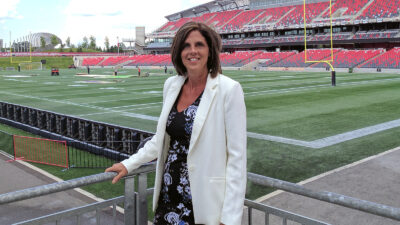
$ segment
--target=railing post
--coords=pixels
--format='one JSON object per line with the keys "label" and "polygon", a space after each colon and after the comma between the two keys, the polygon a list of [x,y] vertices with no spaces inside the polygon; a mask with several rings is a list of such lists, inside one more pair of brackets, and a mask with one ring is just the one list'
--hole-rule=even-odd
{"label": "railing post", "polygon": [[138,188],[137,215],[138,215],[137,219],[138,225],[146,225],[148,220],[148,213],[147,194],[147,173],[140,173],[138,177]]}
{"label": "railing post", "polygon": [[125,180],[125,191],[124,196],[125,194],[124,205],[124,219],[125,225],[136,225],[136,200],[134,188],[134,177],[127,177]]}

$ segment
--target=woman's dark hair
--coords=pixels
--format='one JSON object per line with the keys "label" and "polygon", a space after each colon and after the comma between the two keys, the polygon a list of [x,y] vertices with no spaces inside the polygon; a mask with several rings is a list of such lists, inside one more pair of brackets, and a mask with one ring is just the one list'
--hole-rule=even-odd
{"label": "woman's dark hair", "polygon": [[220,35],[207,25],[203,23],[199,22],[188,22],[181,27],[177,32],[173,40],[171,48],[171,56],[172,62],[176,70],[179,75],[186,75],[187,70],[182,61],[181,57],[181,53],[183,50],[185,41],[189,34],[193,31],[199,31],[205,39],[209,48],[209,57],[207,61],[207,68],[209,72],[213,78],[222,72],[221,67],[220,61],[219,54],[221,50],[221,40]]}

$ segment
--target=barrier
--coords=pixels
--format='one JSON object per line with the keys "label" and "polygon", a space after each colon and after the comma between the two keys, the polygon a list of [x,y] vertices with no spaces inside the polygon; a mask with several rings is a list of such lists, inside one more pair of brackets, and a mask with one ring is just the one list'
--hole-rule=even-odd
{"label": "barrier", "polygon": [[[155,170],[155,163],[150,163],[144,165],[130,173],[125,179],[125,191],[124,196],[69,210],[17,223],[22,225],[41,224],[48,224],[50,221],[59,224],[61,220],[79,220],[84,213],[91,211],[95,212],[93,219],[98,224],[100,224],[99,208],[113,206],[113,215],[110,215],[115,222],[115,205],[119,202],[124,202],[124,224],[129,225],[148,224],[148,212],[147,197],[153,193],[154,189],[147,186],[147,174]],[[354,198],[347,196],[325,191],[316,191],[308,189],[296,184],[259,175],[248,172],[247,176],[249,181],[265,187],[271,187],[333,204],[339,205],[358,210],[371,214],[400,221],[400,208],[398,208]],[[0,194],[0,205],[33,198],[88,185],[105,181],[110,180],[117,174],[113,172],[102,173],[46,185]],[[261,224],[270,224],[270,215],[281,219],[283,224],[293,224],[316,225],[328,225],[328,223],[317,220],[266,205],[250,200],[246,199],[244,203],[247,207],[248,225],[254,224],[252,218],[253,210],[259,211],[265,214],[265,222]],[[137,188],[135,192],[135,177],[132,176],[137,176]]]}
{"label": "barrier", "polygon": [[20,159],[26,161],[61,167],[68,168],[68,151],[66,141],[61,141],[45,139],[28,137],[13,135],[14,145],[14,159]]}

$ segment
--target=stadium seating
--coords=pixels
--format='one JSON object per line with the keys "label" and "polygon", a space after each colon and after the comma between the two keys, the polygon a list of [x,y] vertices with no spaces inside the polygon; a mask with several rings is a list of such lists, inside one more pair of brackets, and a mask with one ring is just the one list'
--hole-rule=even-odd
{"label": "stadium seating", "polygon": [[149,59],[149,65],[157,66],[172,65],[171,57],[170,54],[164,54],[160,55],[155,55]]}
{"label": "stadium seating", "polygon": [[222,39],[222,45],[237,45],[242,44],[242,39]]}
{"label": "stadium seating", "polygon": [[399,16],[399,10],[400,0],[376,0],[371,4],[369,5],[357,19],[361,20],[368,19],[390,18]]}
{"label": "stadium seating", "polygon": [[[278,23],[277,26],[287,26],[299,24],[302,25],[304,24],[304,6],[302,5],[298,5]],[[322,13],[328,6],[329,8],[329,2],[318,2],[320,3],[315,3],[307,4],[306,7],[306,22],[309,23],[316,17]]]}
{"label": "stadium seating", "polygon": [[275,22],[282,17],[288,12],[294,8],[293,6],[284,6],[286,7],[281,7],[273,8],[263,9],[263,13],[262,13],[256,18],[249,23],[250,24],[254,25],[255,24],[264,24],[271,23]]}
{"label": "stadium seating", "polygon": [[[273,67],[307,67],[311,65],[310,63],[305,63],[305,53],[304,51],[286,58],[282,60],[275,64],[271,65]],[[331,49],[308,49],[307,52],[307,60],[310,61],[329,60],[331,57]],[[334,54],[340,50],[338,49],[333,49],[333,54]]]}
{"label": "stadium seating", "polygon": [[277,43],[294,42],[304,42],[304,35],[300,35],[298,36],[288,36],[274,37],[271,41],[271,43]]}
{"label": "stadium seating", "polygon": [[272,38],[264,37],[258,37],[256,38],[249,38],[243,39],[242,43],[241,44],[253,45],[256,44],[262,44],[271,42]]}
{"label": "stadium seating", "polygon": [[[341,11],[340,15],[345,16],[353,16],[357,14],[370,0],[349,0],[345,1],[341,0],[340,1],[336,1],[332,6],[332,14],[336,14],[339,13],[338,10],[342,10]],[[323,18],[329,18],[329,9],[328,11],[324,13]],[[375,1],[379,1],[381,0],[377,0]]]}
{"label": "stadium seating", "polygon": [[265,67],[270,66],[268,65],[274,64],[282,60],[283,59],[291,56],[297,54],[297,52],[292,51],[290,52],[263,52],[253,57],[253,60],[259,59],[263,59],[267,62],[260,64],[260,66]]}
{"label": "stadium seating", "polygon": [[249,22],[261,14],[264,11],[261,9],[257,10],[253,10],[243,11],[239,14],[233,19],[226,24],[225,25],[222,29],[227,30],[237,30],[242,28],[244,24],[245,25],[249,23]]}
{"label": "stadium seating", "polygon": [[[385,51],[382,49],[374,49],[372,50],[344,50],[340,51],[335,54],[334,55],[334,59],[332,64],[334,68],[353,68],[380,54],[381,54]],[[324,67],[328,66],[324,63],[318,63],[314,65],[311,66],[314,67]]]}
{"label": "stadium seating", "polygon": [[82,64],[82,66],[95,66],[99,63],[105,58],[103,57],[91,57],[87,58],[84,58]]}
{"label": "stadium seating", "polygon": [[383,54],[378,56],[379,57],[374,58],[366,63],[359,66],[359,67],[364,68],[383,68],[400,69],[400,48],[396,47],[398,48],[393,48],[392,50],[388,51]]}
{"label": "stadium seating", "polygon": [[260,53],[261,52],[253,51],[236,51],[238,52],[230,53],[221,53],[220,55],[221,65],[224,66],[235,66],[239,67],[250,62],[250,58],[251,58],[255,55]]}
{"label": "stadium seating", "polygon": [[100,63],[100,66],[114,66],[118,64],[120,64],[129,60],[129,57],[125,56],[118,56],[116,57],[108,57],[107,59]]}
{"label": "stadium seating", "polygon": [[[326,41],[330,40],[331,37],[330,34],[318,34],[316,35],[315,35],[309,39],[306,40],[310,41]],[[332,35],[332,39],[335,40],[345,40],[350,39],[353,35],[353,34],[349,32],[350,33],[336,33]]]}
{"label": "stadium seating", "polygon": [[227,22],[233,18],[243,10],[233,10],[231,11],[227,11],[216,13],[213,14],[217,14],[206,23],[214,27],[218,28],[222,26]]}
{"label": "stadium seating", "polygon": [[353,38],[354,39],[370,39],[387,38],[391,38],[397,35],[400,32],[397,30],[389,30],[387,31],[372,31],[364,32],[366,31],[357,32]]}

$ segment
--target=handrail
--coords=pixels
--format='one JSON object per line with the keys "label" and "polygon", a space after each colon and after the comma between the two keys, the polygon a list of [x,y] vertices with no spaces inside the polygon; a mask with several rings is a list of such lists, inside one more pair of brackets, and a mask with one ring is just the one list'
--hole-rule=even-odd
{"label": "handrail", "polygon": [[[275,188],[300,195],[327,202],[358,210],[372,214],[400,221],[400,208],[397,208],[385,205],[359,199],[343,195],[325,191],[317,191],[306,188],[300,185],[248,172],[247,175],[248,180],[256,184],[263,186]],[[115,176],[116,172],[106,172],[65,181],[50,184],[7,193],[0,195],[0,205],[13,202],[27,199],[70,189],[86,185],[100,182],[110,180]],[[155,167],[155,163],[153,162],[144,165],[133,171],[127,176],[124,178],[130,178],[138,174],[145,174],[154,171]],[[139,193],[143,192],[142,197],[138,197],[145,199],[146,193],[153,191],[145,187],[139,188]],[[147,183],[147,179],[142,179],[143,182]],[[146,212],[144,216],[148,215]]]}
{"label": "handrail", "polygon": [[[63,191],[87,185],[101,182],[110,180],[117,174],[114,172],[106,172],[97,174],[64,181],[49,184],[20,190],[3,194],[0,195],[0,205],[13,202],[41,196],[49,194]],[[140,173],[147,173],[153,171],[155,168],[155,163],[148,163],[135,170],[130,173],[127,177],[133,176]]]}
{"label": "handrail", "polygon": [[259,185],[275,188],[289,192],[304,196],[323,201],[335,204],[354,209],[366,212],[372,214],[389,218],[400,221],[400,208],[397,208],[376,203],[347,196],[326,191],[317,191],[306,188],[300,185],[276,179],[268,177],[263,176],[249,172],[247,178],[251,181]]}

